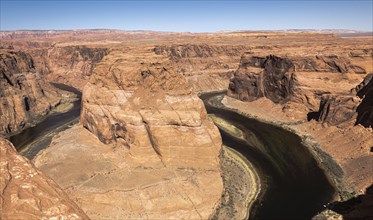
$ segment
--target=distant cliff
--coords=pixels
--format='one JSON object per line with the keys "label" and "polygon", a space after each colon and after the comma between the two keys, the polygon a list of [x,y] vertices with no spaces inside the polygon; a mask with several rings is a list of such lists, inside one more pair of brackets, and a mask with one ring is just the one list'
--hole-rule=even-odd
{"label": "distant cliff", "polygon": [[87,81],[91,76],[96,65],[99,62],[108,54],[109,50],[106,48],[98,48],[83,46],[65,46],[63,47],[50,47],[31,50],[29,51],[35,62],[35,67],[48,81],[59,82],[73,86],[82,90]]}
{"label": "distant cliff", "polygon": [[[257,56],[250,52],[244,54],[241,58],[240,64],[229,84],[228,91],[228,96],[245,101],[253,101],[264,97],[272,101],[283,105],[283,111],[299,111],[305,116],[308,112],[308,119],[316,119],[317,121],[331,125],[337,125],[354,120],[359,124],[368,127],[372,125],[372,76],[373,74],[368,74],[360,85],[349,91],[355,80],[354,74],[359,75],[365,75],[366,71],[363,67],[351,64],[349,59],[335,55],[327,55],[311,57],[303,57],[297,56],[281,58],[273,55],[265,56]],[[354,57],[358,56],[362,60],[370,61],[369,51],[364,51],[367,53],[354,53]]]}
{"label": "distant cliff", "polygon": [[195,92],[214,90],[221,90],[226,88],[232,75],[238,64],[241,54],[252,47],[239,45],[214,45],[199,43],[201,44],[194,44],[189,44],[158,45],[154,47],[154,54],[161,55],[168,57],[176,71],[184,76]]}
{"label": "distant cliff", "polygon": [[41,116],[45,115],[54,107],[60,103],[62,99],[62,95],[60,91],[49,84],[45,80],[36,70],[34,62],[30,55],[27,53],[19,51],[7,50],[0,50],[0,117],[1,121],[0,126],[0,134],[7,135],[18,131],[29,125]]}

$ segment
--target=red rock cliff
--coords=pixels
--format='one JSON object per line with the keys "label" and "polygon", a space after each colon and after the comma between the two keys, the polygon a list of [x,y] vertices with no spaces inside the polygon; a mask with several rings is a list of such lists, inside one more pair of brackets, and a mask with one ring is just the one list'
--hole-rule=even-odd
{"label": "red rock cliff", "polygon": [[29,160],[18,154],[9,141],[0,138],[0,179],[1,177],[0,186],[1,195],[0,198],[0,218],[3,219],[75,219],[88,219],[84,212],[67,196],[53,180],[39,171]]}
{"label": "red rock cliff", "polygon": [[45,115],[54,107],[59,104],[62,98],[61,92],[52,86],[43,79],[35,69],[34,62],[30,55],[24,52],[8,50],[1,50],[0,55],[0,117],[1,121],[0,126],[0,134],[6,135],[20,130],[31,123],[39,117]]}

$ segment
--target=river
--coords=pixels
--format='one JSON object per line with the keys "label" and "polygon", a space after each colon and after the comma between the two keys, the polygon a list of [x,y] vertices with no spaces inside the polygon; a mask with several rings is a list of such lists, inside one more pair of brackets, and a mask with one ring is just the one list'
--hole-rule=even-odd
{"label": "river", "polygon": [[246,117],[222,106],[211,105],[209,99],[220,95],[223,93],[207,93],[199,96],[204,102],[208,113],[213,114],[226,120],[241,130],[245,135],[246,141],[236,138],[219,128],[222,138],[224,144],[239,151],[244,156],[252,163],[259,174],[263,188],[259,201],[256,201],[250,213],[250,219],[295,219],[299,220],[306,219],[310,219],[318,213],[323,210],[323,206],[332,200],[334,193],[334,189],[317,163],[309,151],[306,146],[302,145],[301,138],[294,134],[279,127],[260,122]]}
{"label": "river", "polygon": [[24,156],[31,160],[34,158],[39,151],[47,147],[50,143],[54,134],[65,129],[70,125],[78,122],[81,108],[81,99],[82,93],[75,88],[70,86],[58,83],[50,83],[54,86],[59,89],[75,93],[79,99],[73,102],[73,107],[66,112],[63,113],[57,112],[50,113],[46,118],[39,123],[32,127],[30,127],[15,135],[8,138],[13,144],[19,153]]}

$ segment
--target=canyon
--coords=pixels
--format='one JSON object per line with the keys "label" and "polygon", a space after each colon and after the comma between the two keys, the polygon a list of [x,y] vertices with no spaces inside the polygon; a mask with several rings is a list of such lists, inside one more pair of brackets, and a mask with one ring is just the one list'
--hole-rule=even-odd
{"label": "canyon", "polygon": [[0,84],[1,88],[0,93],[0,108],[1,116],[0,135],[10,135],[18,132],[36,122],[41,117],[46,115],[55,107],[63,103],[69,102],[73,98],[72,94],[59,90],[50,85],[36,70],[34,61],[30,54],[20,51],[7,50],[1,49],[0,66],[0,75],[1,73]]}
{"label": "canyon", "polygon": [[[218,129],[210,118],[198,93],[228,90],[219,104],[246,117],[284,128],[299,136],[337,192],[332,201],[347,201],[359,195],[364,196],[373,182],[372,161],[373,131],[373,48],[371,36],[342,37],[332,34],[297,32],[245,32],[207,33],[133,32],[109,30],[78,30],[74,31],[27,31],[1,32],[0,88],[1,136],[8,137],[36,123],[61,106],[76,100],[76,95],[53,86],[50,82],[64,83],[82,91],[80,122],[55,135],[48,147],[40,151],[30,162],[23,158],[27,165],[20,173],[37,172],[42,180],[30,184],[34,187],[56,192],[40,198],[36,195],[26,194],[30,198],[62,201],[57,212],[31,214],[32,218],[47,217],[58,215],[97,219],[168,218],[204,219],[242,218],[242,213],[228,215],[230,209],[220,204],[227,204],[246,211],[242,204],[231,205],[227,201],[228,190],[223,166],[235,168],[233,159],[223,159],[222,139]],[[12,168],[7,166],[20,157],[5,139],[1,144],[1,171],[9,173]],[[339,212],[331,207],[320,216],[373,217],[359,206],[351,212]],[[2,188],[16,184],[9,189],[18,189],[17,184],[29,183],[23,179],[16,183],[2,175]],[[3,198],[2,209],[10,213],[16,202]],[[16,206],[20,213],[31,213],[29,206]],[[29,199],[25,204],[34,204]]]}
{"label": "canyon", "polygon": [[[191,89],[181,75],[177,74],[167,62],[152,56],[144,51],[127,50],[112,51],[96,68],[92,77],[83,90],[81,121],[83,127],[75,128],[71,136],[63,135],[55,141],[61,143],[47,149],[35,159],[35,165],[63,185],[70,196],[76,200],[91,218],[119,218],[123,219],[134,218],[208,218],[214,213],[214,207],[219,201],[222,190],[222,183],[219,170],[220,160],[221,141],[218,131],[208,117],[201,100],[195,95],[191,93]],[[85,170],[84,174],[76,172],[67,177],[59,174],[64,169],[76,170],[78,167]],[[117,202],[120,197],[132,198],[135,202]],[[97,137],[103,144],[97,142],[84,128]],[[56,170],[56,164],[65,164]],[[68,143],[60,139],[69,139]],[[92,207],[92,200],[96,201]],[[63,162],[68,158],[69,162]]]}

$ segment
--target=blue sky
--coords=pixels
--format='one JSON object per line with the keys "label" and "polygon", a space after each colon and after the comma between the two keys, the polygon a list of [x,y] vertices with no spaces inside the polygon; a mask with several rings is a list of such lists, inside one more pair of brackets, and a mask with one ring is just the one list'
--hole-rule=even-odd
{"label": "blue sky", "polygon": [[202,32],[209,32],[225,30],[249,30],[302,29],[306,28],[319,29],[351,29],[369,31],[373,31],[373,20],[372,16],[373,6],[373,0],[357,1],[273,1],[117,1],[75,1],[71,0],[47,1],[20,1],[16,0],[10,1],[1,0],[0,30],[9,30],[27,29],[34,30],[67,29],[90,29],[99,28],[133,30],[179,31]]}

